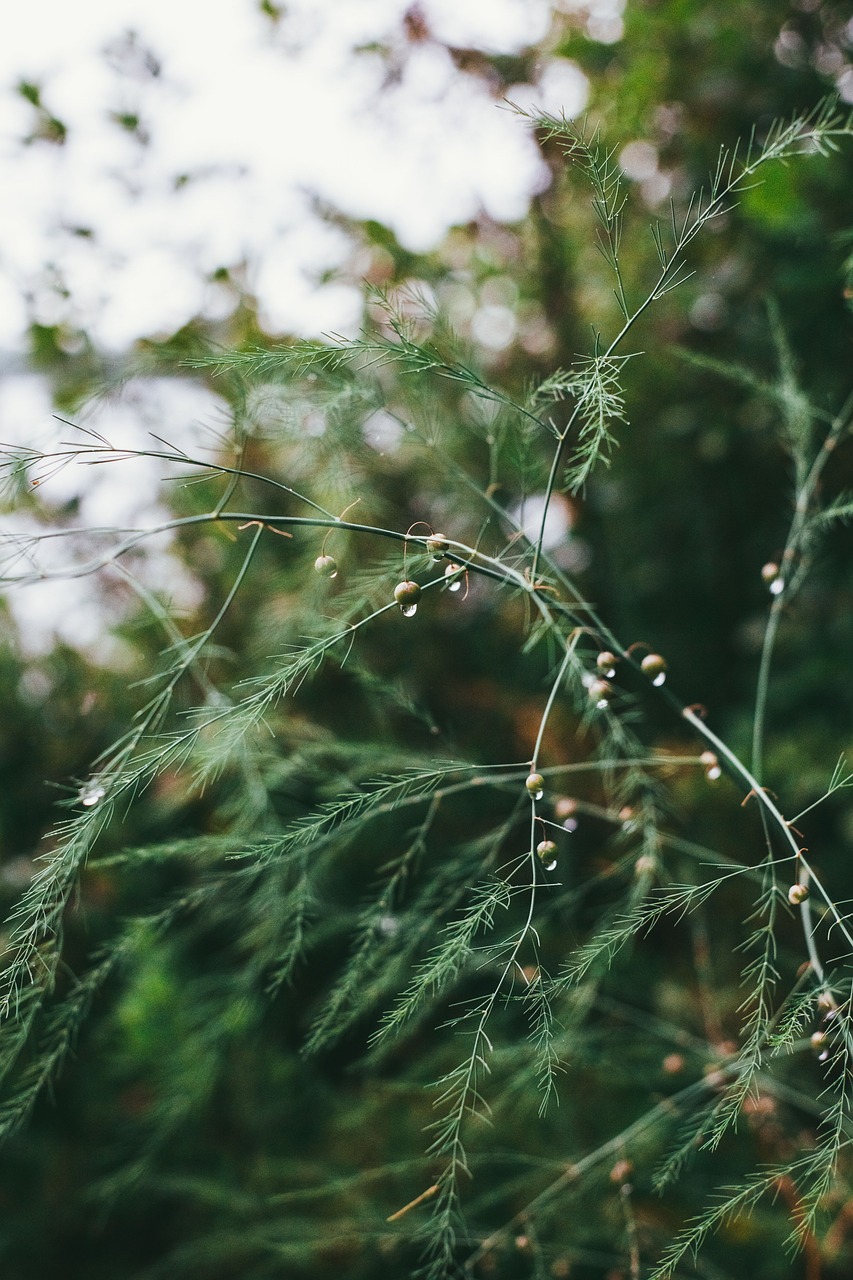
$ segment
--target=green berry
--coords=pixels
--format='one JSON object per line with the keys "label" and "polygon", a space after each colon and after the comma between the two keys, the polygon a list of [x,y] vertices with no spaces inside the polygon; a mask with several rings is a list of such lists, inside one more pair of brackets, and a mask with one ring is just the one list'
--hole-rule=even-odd
{"label": "green berry", "polygon": [[657,678],[666,673],[667,669],[667,665],[666,661],[662,655],[655,653],[651,653],[643,658],[641,664],[641,671],[650,678]]}
{"label": "green berry", "polygon": [[528,792],[535,799],[540,799],[544,792],[544,788],[545,784],[543,776],[537,772],[532,772],[526,780],[525,785]]}
{"label": "green berry", "polygon": [[338,569],[336,560],[332,557],[323,553],[315,559],[314,565],[315,571],[322,576],[332,579],[337,575]]}
{"label": "green berry", "polygon": [[602,679],[596,679],[591,682],[588,687],[588,693],[590,698],[598,707],[602,707],[608,703],[613,697],[615,693],[614,686],[607,681]]}
{"label": "green berry", "polygon": [[448,550],[448,541],[443,535],[436,534],[426,540],[426,550],[437,560],[443,559]]}
{"label": "green berry", "polygon": [[421,588],[416,582],[409,580],[404,580],[397,585],[394,590],[394,597],[397,603],[402,607],[416,605],[420,599],[422,592]]}

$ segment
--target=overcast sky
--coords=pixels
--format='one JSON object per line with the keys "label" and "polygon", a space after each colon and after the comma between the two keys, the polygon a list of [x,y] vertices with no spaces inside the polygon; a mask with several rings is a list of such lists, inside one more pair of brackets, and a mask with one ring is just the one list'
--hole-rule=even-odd
{"label": "overcast sky", "polygon": [[[346,236],[316,215],[317,199],[357,219],[379,219],[411,250],[432,249],[451,227],[484,211],[496,220],[518,220],[548,177],[525,125],[500,105],[483,80],[458,72],[442,42],[500,53],[519,52],[547,38],[558,7],[606,44],[621,38],[623,0],[563,0],[423,0],[419,8],[431,37],[413,43],[404,36],[405,0],[288,0],[284,19],[273,23],[249,0],[83,0],[32,0],[5,26],[0,54],[0,349],[12,366],[0,382],[0,439],[48,447],[64,429],[55,423],[47,380],[20,367],[30,321],[86,332],[106,351],[125,352],[137,338],[168,334],[196,315],[223,316],[235,301],[227,286],[210,282],[211,272],[243,264],[268,330],[309,335],[355,330],[362,302],[352,283],[319,280],[344,262],[352,248]],[[126,389],[121,401],[81,409],[81,418],[128,446],[146,447],[152,429],[186,442],[200,424],[215,422],[223,407],[197,382],[164,381]],[[80,525],[152,524],[166,517],[158,471],[144,460],[135,462],[130,486],[110,468],[68,468],[43,487],[47,506],[78,498]],[[59,580],[12,593],[11,602],[31,651],[46,650],[57,636],[104,656],[97,580]],[[589,86],[581,70],[567,58],[545,58],[538,62],[534,84],[513,86],[513,99],[571,115],[585,108]],[[192,605],[196,587],[178,562],[154,544],[149,567],[152,583],[167,575],[177,604]],[[63,563],[71,549],[54,541],[40,551],[45,569]],[[27,520],[12,514],[3,521],[7,532],[27,533]],[[56,120],[67,130],[62,145],[51,139]],[[138,130],[118,127],[117,117],[138,118]]]}
{"label": "overcast sky", "polygon": [[[137,337],[172,331],[196,313],[215,315],[230,304],[223,287],[204,282],[215,268],[246,262],[267,328],[313,334],[353,327],[360,303],[351,285],[315,282],[347,256],[347,239],[311,212],[316,197],[356,218],[374,218],[392,227],[405,247],[421,251],[437,244],[449,227],[485,211],[498,220],[517,221],[546,175],[525,126],[493,98],[484,82],[457,70],[441,41],[505,54],[520,51],[548,35],[554,7],[543,0],[423,0],[420,7],[434,38],[412,44],[402,33],[407,0],[288,0],[285,17],[275,25],[247,0],[83,0],[31,0],[6,26],[0,50],[1,103],[0,180],[7,195],[0,206],[0,350],[20,346],[28,316],[84,328],[106,349],[123,350]],[[539,65],[534,86],[516,86],[512,96],[572,115],[584,109],[589,89],[581,70],[567,58],[548,58]],[[596,38],[611,42],[621,37],[623,0],[563,1],[562,10],[577,9]],[[45,109],[68,128],[64,146],[31,140],[39,114],[14,88],[22,81],[40,88]],[[149,145],[114,123],[117,115],[138,116]],[[391,49],[398,74],[389,83],[387,59],[369,49],[377,43]]]}

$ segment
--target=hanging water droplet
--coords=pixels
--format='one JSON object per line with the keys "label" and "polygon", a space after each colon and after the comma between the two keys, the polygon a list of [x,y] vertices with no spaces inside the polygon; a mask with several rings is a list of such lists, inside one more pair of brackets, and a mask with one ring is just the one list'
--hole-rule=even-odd
{"label": "hanging water droplet", "polygon": [[715,781],[721,777],[722,771],[721,767],[717,764],[710,767],[706,771],[706,777],[708,780]]}
{"label": "hanging water droplet", "polygon": [[654,678],[652,682],[653,686],[658,687],[664,684],[666,679],[666,673],[662,672]]}
{"label": "hanging water droplet", "polygon": [[451,580],[448,583],[448,590],[455,593],[460,590],[462,586],[462,582],[459,576],[463,570],[458,564],[452,563],[446,567],[444,577]]}
{"label": "hanging water droplet", "polygon": [[333,572],[329,573],[328,577],[331,579],[335,579],[338,575],[338,571],[336,568]]}
{"label": "hanging water droplet", "polygon": [[417,611],[417,606],[415,603],[401,605],[401,611],[404,617],[411,617],[415,615]]}
{"label": "hanging water droplet", "polygon": [[616,671],[614,667],[603,669],[602,674],[605,678],[610,679],[614,678],[616,674]]}
{"label": "hanging water droplet", "polygon": [[827,1061],[829,1057],[829,1053],[826,1049],[818,1055],[818,1061],[822,1063]]}
{"label": "hanging water droplet", "polygon": [[577,819],[570,817],[565,819],[565,820],[562,824],[563,829],[568,832],[571,833],[577,830],[578,824]]}
{"label": "hanging water droplet", "polygon": [[532,798],[537,801],[543,798],[544,792],[542,789],[531,791]]}
{"label": "hanging water droplet", "polygon": [[554,858],[550,860],[543,862],[543,866],[546,871],[552,871],[556,868],[558,859]]}
{"label": "hanging water droplet", "polygon": [[772,595],[777,596],[784,590],[784,580],[780,577],[776,577],[770,584],[769,590]]}
{"label": "hanging water droplet", "polygon": [[103,799],[106,794],[105,788],[97,784],[93,784],[84,788],[80,793],[79,799],[82,805],[86,807],[94,807]]}
{"label": "hanging water droplet", "polygon": [[602,710],[606,709],[610,700],[606,698],[601,698],[595,704],[597,709]]}

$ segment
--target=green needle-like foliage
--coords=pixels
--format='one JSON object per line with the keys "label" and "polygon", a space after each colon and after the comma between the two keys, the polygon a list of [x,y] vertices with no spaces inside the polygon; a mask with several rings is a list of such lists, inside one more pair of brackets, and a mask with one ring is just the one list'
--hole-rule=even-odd
{"label": "green needle-like foliage", "polygon": [[[14,495],[72,465],[154,462],[185,480],[173,515],[152,528],[26,527],[6,537],[3,582],[21,589],[41,579],[115,573],[165,636],[157,670],[138,672],[133,720],[94,760],[10,914],[0,995],[0,1137],[20,1133],[82,1040],[83,1062],[102,1060],[124,1118],[88,1176],[107,1213],[135,1198],[181,1207],[145,1277],[328,1275],[571,1275],[683,1276],[719,1230],[724,1269],[735,1247],[724,1231],[773,1200],[793,1245],[831,1260],[840,1230],[819,1242],[824,1216],[849,1206],[852,930],[848,887],[793,825],[851,784],[844,758],[794,818],[802,789],[765,787],[774,666],[794,605],[806,598],[827,534],[850,515],[849,480],[825,487],[853,422],[850,403],[829,408],[806,390],[778,308],[770,304],[771,375],[701,353],[692,363],[767,403],[789,462],[793,515],[770,584],[749,731],[717,725],[649,646],[587,597],[587,582],[546,537],[549,511],[592,493],[630,433],[628,381],[650,356],[624,350],[639,323],[688,278],[694,242],[734,207],[768,165],[828,154],[853,134],[853,121],[828,103],[721,154],[709,184],[652,230],[657,267],[641,292],[623,268],[628,204],[614,150],[564,118],[531,118],[584,183],[622,320],[609,338],[604,319],[585,354],[520,391],[481,370],[438,311],[386,292],[370,294],[374,318],[360,337],[216,351],[191,362],[230,396],[234,428],[209,459],[164,442],[137,451],[85,429],[51,451],[9,448],[5,467]],[[188,635],[163,596],[143,582],[145,547],[167,534],[189,562],[217,561],[207,619]],[[385,458],[365,440],[364,420],[379,412],[394,444]],[[105,1099],[89,1099],[101,1140],[115,1119]],[[79,927],[78,902],[95,914],[91,942]],[[543,504],[536,529],[523,520],[531,494]]]}

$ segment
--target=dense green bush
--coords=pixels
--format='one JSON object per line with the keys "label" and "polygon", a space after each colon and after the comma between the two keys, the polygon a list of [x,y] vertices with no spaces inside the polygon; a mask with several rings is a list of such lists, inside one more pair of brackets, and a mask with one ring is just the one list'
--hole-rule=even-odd
{"label": "dense green bush", "polygon": [[[6,538],[8,581],[90,574],[135,597],[113,671],[95,673],[64,649],[21,680],[21,659],[5,653],[11,707],[2,752],[22,782],[3,796],[3,825],[30,851],[45,825],[34,770],[66,786],[66,813],[35,862],[8,860],[1,1130],[8,1139],[0,1254],[11,1276],[677,1276],[844,1276],[850,1268],[850,933],[844,856],[851,698],[841,663],[849,650],[849,322],[840,285],[844,247],[830,237],[850,172],[850,156],[824,158],[853,128],[830,106],[760,131],[752,143],[721,152],[705,191],[677,197],[652,227],[601,136],[558,118],[532,120],[558,180],[521,229],[457,232],[454,253],[419,264],[420,288],[372,290],[358,341],[271,343],[246,320],[233,345],[216,350],[196,328],[141,354],[143,368],[204,378],[228,404],[228,427],[205,452],[160,439],[144,450],[70,425],[55,451],[9,450],[13,504],[35,524]],[[140,462],[183,480],[159,529],[76,531],[73,514],[39,504],[58,467]],[[452,329],[454,290],[504,296],[513,279],[531,350],[489,355]],[[160,530],[205,590],[183,614],[145,577],[145,550]],[[632,44],[638,66],[660,35],[653,10]],[[621,94],[630,127],[631,76]]]}

